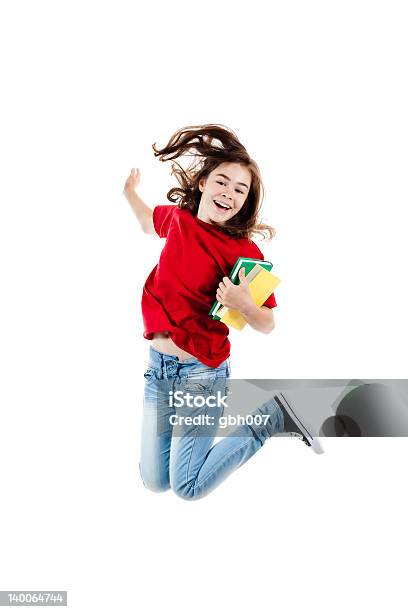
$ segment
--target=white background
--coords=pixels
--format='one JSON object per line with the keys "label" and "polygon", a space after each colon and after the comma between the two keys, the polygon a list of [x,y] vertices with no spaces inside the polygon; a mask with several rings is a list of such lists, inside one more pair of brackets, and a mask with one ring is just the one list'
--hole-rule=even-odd
{"label": "white background", "polygon": [[143,339],[140,300],[143,282],[156,262],[163,242],[142,233],[121,191],[132,165],[142,169],[140,193],[149,204],[165,203],[172,180],[169,166],[154,159],[151,143],[165,144],[176,128],[207,122],[223,123],[234,129],[262,170],[267,193],[262,216],[278,230],[275,240],[261,248],[283,282],[277,291],[276,328],[269,336],[250,331],[231,334],[233,377],[302,378],[406,377],[407,324],[405,211],[407,203],[407,22],[404,2],[201,2],[37,2],[2,2],[0,35],[2,65],[0,254],[1,260],[0,589],[68,589],[69,607],[76,611],[155,609],[190,610],[274,608],[282,610],[404,609],[405,559],[398,556],[407,546],[405,489],[408,452],[406,439],[325,439],[326,455],[316,456],[296,440],[273,440],[207,498],[186,503],[171,493],[155,494],[143,489],[137,469],[144,367],[149,343]]}

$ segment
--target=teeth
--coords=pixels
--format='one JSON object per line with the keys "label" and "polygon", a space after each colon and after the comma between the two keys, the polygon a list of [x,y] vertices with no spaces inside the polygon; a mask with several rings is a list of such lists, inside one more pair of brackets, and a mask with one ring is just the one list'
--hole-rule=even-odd
{"label": "teeth", "polygon": [[224,208],[228,210],[230,209],[230,207],[216,200],[213,201],[215,202]]}

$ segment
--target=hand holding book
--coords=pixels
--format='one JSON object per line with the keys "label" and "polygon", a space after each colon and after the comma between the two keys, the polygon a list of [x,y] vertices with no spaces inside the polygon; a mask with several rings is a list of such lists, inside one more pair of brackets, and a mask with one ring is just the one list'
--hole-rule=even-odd
{"label": "hand holding book", "polygon": [[280,282],[280,279],[273,275],[270,271],[272,267],[272,263],[267,261],[240,257],[235,264],[228,278],[224,277],[220,283],[217,292],[217,300],[213,305],[209,313],[213,318],[239,330],[243,329],[247,322],[241,313],[248,304],[249,299],[258,306],[262,306],[273,292]]}
{"label": "hand holding book", "polygon": [[234,284],[228,277],[224,277],[219,284],[216,295],[217,299],[224,307],[240,311],[244,310],[253,303],[253,302],[249,288],[249,284],[245,277],[245,268],[241,267],[238,273],[239,285]]}

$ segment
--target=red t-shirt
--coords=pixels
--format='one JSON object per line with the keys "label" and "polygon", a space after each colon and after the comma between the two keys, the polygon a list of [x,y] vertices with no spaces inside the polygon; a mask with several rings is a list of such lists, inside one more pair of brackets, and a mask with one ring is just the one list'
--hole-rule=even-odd
{"label": "red t-shirt", "polygon": [[[203,363],[211,367],[218,367],[230,354],[229,329],[227,325],[213,318],[208,314],[216,298],[216,291],[219,283],[224,276],[228,276],[238,257],[265,259],[258,246],[246,239],[230,237],[212,225],[196,218],[189,209],[181,209],[174,205],[159,205],[153,209],[153,224],[158,235],[166,240],[158,263],[149,275],[143,288],[142,303],[142,313],[144,321],[144,337],[151,340],[154,332],[168,331],[171,338],[178,347],[194,356]],[[273,293],[263,305],[272,308],[277,305]]]}

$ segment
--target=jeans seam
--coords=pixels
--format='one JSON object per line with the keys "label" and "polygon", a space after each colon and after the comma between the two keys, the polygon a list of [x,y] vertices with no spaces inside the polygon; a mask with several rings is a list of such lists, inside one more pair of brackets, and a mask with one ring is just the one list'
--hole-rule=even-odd
{"label": "jeans seam", "polygon": [[190,467],[192,455],[196,440],[197,437],[198,427],[196,427],[195,432],[195,434],[192,443],[191,449],[186,467],[185,480],[186,483],[188,483],[188,475]]}
{"label": "jeans seam", "polygon": [[[189,481],[188,477],[190,468],[193,451],[196,442],[198,431],[198,425],[196,428],[192,446],[186,468],[185,481],[187,485]],[[209,392],[211,392],[211,391],[214,386],[215,379],[211,381],[211,386]],[[206,407],[203,414],[205,415],[208,414],[208,408]],[[196,480],[198,474],[195,479]]]}
{"label": "jeans seam", "polygon": [[[189,474],[191,462],[191,458],[193,454],[194,447],[197,439],[198,430],[198,426],[197,425],[195,432],[193,443],[191,447],[190,455],[188,459],[187,465],[185,482],[188,484],[189,480],[188,476]],[[206,408],[204,412],[204,415],[208,414],[208,409]],[[196,480],[198,475],[197,473],[197,475],[194,480]]]}

